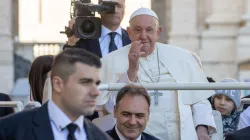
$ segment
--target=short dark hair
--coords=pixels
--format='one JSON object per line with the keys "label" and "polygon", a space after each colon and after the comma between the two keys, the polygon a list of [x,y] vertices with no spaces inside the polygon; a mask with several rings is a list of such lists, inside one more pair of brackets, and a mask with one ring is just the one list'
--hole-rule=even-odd
{"label": "short dark hair", "polygon": [[78,62],[94,67],[99,68],[97,69],[101,68],[101,62],[99,57],[83,49],[77,48],[70,48],[72,49],[67,49],[60,53],[55,57],[54,62],[52,66],[52,69],[51,78],[55,77],[53,76],[58,76],[61,78],[65,81],[67,81],[69,76],[75,72],[76,70],[74,65]]}
{"label": "short dark hair", "polygon": [[53,55],[44,55],[36,58],[33,62],[30,69],[29,76],[29,81],[31,92],[32,95],[34,100],[40,102],[42,105],[43,94],[43,90],[45,82],[47,78],[47,73],[51,70],[54,57]]}
{"label": "short dark hair", "polygon": [[131,84],[127,85],[119,90],[117,95],[116,102],[116,107],[120,106],[119,105],[119,103],[122,99],[123,98],[126,96],[143,96],[146,100],[150,108],[151,103],[150,98],[150,97],[147,91],[144,87],[135,85],[134,84]]}

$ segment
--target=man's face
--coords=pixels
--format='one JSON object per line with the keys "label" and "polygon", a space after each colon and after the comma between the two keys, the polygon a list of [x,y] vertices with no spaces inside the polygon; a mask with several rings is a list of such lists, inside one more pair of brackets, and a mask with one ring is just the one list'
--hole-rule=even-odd
{"label": "man's face", "polygon": [[147,15],[141,15],[134,17],[130,22],[130,27],[127,28],[128,33],[130,38],[132,42],[134,41],[138,41],[140,40],[143,45],[141,49],[141,52],[145,52],[145,54],[146,56],[150,54],[154,51],[155,45],[155,44],[158,40],[160,36],[162,29],[159,25],[158,20],[151,16]]}
{"label": "man's face", "polygon": [[59,92],[60,96],[59,97],[60,103],[65,112],[70,112],[70,114],[79,115],[84,115],[84,116],[93,114],[96,104],[96,99],[97,97],[100,93],[97,87],[100,83],[100,76],[99,69],[95,67],[93,67],[79,62],[74,65],[75,69],[75,73],[74,73],[69,76],[67,82],[63,81],[60,87],[61,87]]}
{"label": "man's face", "polygon": [[127,96],[125,95],[119,103],[119,104],[114,110],[114,116],[116,119],[117,123],[117,127],[120,132],[125,138],[130,139],[135,139],[139,137],[139,136],[144,130],[148,121],[149,117],[149,106],[144,96]]}
{"label": "man's face", "polygon": [[216,95],[214,98],[214,105],[215,109],[221,113],[221,115],[225,115],[226,116],[230,115],[232,111],[235,107],[234,103],[229,97],[222,95]]}
{"label": "man's face", "polygon": [[123,19],[125,11],[125,0],[117,0],[118,4],[115,7],[115,13],[111,14],[105,13],[107,12],[102,12],[100,13],[102,22],[102,24],[109,26],[120,26],[120,24]]}

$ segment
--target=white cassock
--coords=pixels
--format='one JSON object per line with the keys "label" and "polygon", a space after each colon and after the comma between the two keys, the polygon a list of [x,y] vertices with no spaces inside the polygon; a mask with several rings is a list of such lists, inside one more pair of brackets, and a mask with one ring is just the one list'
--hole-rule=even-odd
{"label": "white cassock", "polygon": [[[181,90],[179,91],[157,91],[163,94],[158,97],[158,105],[155,104],[155,96],[151,96],[153,91],[149,91],[151,99],[150,116],[145,132],[153,135],[162,140],[198,140],[195,128],[198,125],[207,125],[210,133],[212,133],[216,131],[215,123],[213,118],[211,105],[208,101],[207,98],[213,95],[215,92],[206,90],[200,91]],[[191,54],[187,51],[183,49],[165,44],[156,43],[156,48],[152,54],[147,57],[141,58],[139,59],[140,65],[137,75],[138,79],[137,80],[138,83],[153,83],[152,80],[156,83],[159,75],[158,61],[159,59],[160,75],[159,83],[201,82],[208,83],[205,74]],[[128,55],[131,45],[129,45],[111,53],[103,58],[102,59],[103,66],[101,72],[101,81],[104,83],[112,83],[116,82],[123,83],[130,83],[130,82],[127,76],[128,64]],[[97,104],[102,106],[104,103],[108,112],[112,113],[116,98],[117,92],[108,92],[106,91],[98,97]],[[158,58],[157,55],[157,50],[158,52]]]}

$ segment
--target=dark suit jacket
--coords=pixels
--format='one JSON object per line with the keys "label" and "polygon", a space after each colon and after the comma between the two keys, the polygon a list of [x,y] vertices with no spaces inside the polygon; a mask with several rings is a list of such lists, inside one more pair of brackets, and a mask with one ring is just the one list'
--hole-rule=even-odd
{"label": "dark suit jacket", "polygon": [[245,127],[247,128],[244,128],[235,132],[236,133],[231,134],[227,136],[226,136],[225,140],[250,140],[250,127]]}
{"label": "dark suit jacket", "polygon": [[[99,39],[92,39],[84,40],[86,39],[81,39],[76,43],[75,47],[78,48],[82,48],[90,52],[95,54],[101,58],[102,56],[101,50],[100,48]],[[122,29],[122,38],[123,46],[125,46],[131,43],[131,39],[130,41],[128,34],[126,30]],[[64,46],[63,48],[65,49],[66,47]]]}
{"label": "dark suit jacket", "polygon": [[[141,136],[141,140],[160,140],[158,139],[157,138],[146,133],[142,132]],[[115,140],[120,140],[115,130],[115,126],[114,128],[106,132],[108,135],[109,133],[109,137],[110,136]]]}
{"label": "dark suit jacket", "polygon": [[[8,115],[12,113],[14,113],[14,109],[11,107],[0,107],[0,117],[2,117]],[[0,93],[0,101],[11,101],[11,100],[9,96],[9,95],[2,93]]]}
{"label": "dark suit jacket", "polygon": [[[54,138],[53,133],[48,114],[48,107],[47,103],[42,106],[43,107],[33,109],[28,111],[23,111],[19,113],[15,114],[5,117],[0,120],[0,140],[53,140]],[[88,140],[112,140],[109,136],[96,127],[96,126],[86,119],[84,119],[84,126],[87,136]]]}

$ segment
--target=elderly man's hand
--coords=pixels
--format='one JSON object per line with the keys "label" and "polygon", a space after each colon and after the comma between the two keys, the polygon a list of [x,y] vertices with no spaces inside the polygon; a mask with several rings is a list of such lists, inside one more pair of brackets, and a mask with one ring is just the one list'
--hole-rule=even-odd
{"label": "elderly man's hand", "polygon": [[141,42],[142,41],[135,41],[131,43],[131,47],[128,55],[129,63],[129,68],[127,72],[129,80],[133,82],[137,81],[136,80],[137,74],[137,72],[139,68],[139,58],[146,53],[141,51],[141,47],[143,46]]}
{"label": "elderly man's hand", "polygon": [[196,130],[198,137],[199,140],[212,140],[210,138],[206,127],[199,125],[201,126],[197,126]]}

